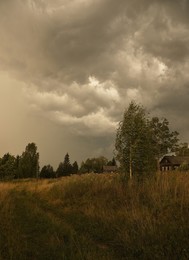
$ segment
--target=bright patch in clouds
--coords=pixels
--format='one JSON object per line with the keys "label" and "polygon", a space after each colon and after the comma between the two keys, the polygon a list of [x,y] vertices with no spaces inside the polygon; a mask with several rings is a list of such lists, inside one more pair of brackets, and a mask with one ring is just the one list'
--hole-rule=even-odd
{"label": "bright patch in clouds", "polygon": [[101,135],[114,132],[117,123],[115,119],[112,122],[112,117],[110,116],[110,112],[112,108],[117,106],[120,101],[120,97],[116,88],[113,83],[109,81],[100,83],[95,77],[89,77],[89,80],[87,84],[80,85],[75,82],[68,86],[63,86],[65,89],[65,91],[61,91],[61,93],[55,90],[50,92],[41,91],[35,86],[29,89],[25,88],[25,95],[31,105],[31,107],[35,113],[39,113],[43,116],[50,119],[58,124],[65,125],[68,127],[72,128],[72,132],[81,135],[87,134],[92,135]]}
{"label": "bright patch in clouds", "polygon": [[99,82],[95,77],[89,76],[89,85],[93,87],[94,87],[100,84],[99,83]]}

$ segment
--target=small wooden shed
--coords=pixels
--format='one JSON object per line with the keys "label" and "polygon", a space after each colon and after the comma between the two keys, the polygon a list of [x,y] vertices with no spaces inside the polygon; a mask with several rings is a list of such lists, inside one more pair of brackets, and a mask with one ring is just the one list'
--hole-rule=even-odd
{"label": "small wooden shed", "polygon": [[103,172],[106,173],[112,173],[117,172],[117,166],[111,166],[105,165],[107,166],[103,166]]}

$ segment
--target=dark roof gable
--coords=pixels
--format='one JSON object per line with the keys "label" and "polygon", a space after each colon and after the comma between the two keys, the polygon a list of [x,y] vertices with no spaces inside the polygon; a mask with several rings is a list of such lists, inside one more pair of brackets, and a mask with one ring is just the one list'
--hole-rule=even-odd
{"label": "dark roof gable", "polygon": [[107,166],[103,166],[103,171],[109,171],[107,172],[112,171],[117,171],[117,166],[109,166],[105,165]]}
{"label": "dark roof gable", "polygon": [[189,164],[189,156],[165,156],[161,159],[160,164],[164,164],[169,163],[173,165],[178,165],[185,164],[183,163]]}

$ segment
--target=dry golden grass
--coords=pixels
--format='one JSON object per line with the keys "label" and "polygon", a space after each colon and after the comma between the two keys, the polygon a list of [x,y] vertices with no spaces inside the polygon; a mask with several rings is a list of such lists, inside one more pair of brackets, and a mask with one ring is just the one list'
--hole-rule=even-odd
{"label": "dry golden grass", "polygon": [[48,180],[24,180],[7,183],[0,183],[0,218],[2,225],[0,229],[1,234],[0,241],[0,259],[100,259],[189,259],[189,173],[175,172],[170,172],[157,175],[142,182],[133,181],[129,183],[123,183],[117,174],[102,175],[91,174]]}

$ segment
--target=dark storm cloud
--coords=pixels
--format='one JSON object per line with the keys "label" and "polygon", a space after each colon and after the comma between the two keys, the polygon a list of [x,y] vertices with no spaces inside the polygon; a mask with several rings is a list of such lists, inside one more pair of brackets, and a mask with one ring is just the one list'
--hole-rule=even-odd
{"label": "dark storm cloud", "polygon": [[189,68],[189,1],[185,0],[62,0],[7,0],[0,2],[0,69],[9,73],[10,77],[25,83],[23,95],[27,100],[30,112],[39,120],[40,116],[56,124],[79,136],[94,136],[101,138],[107,135],[113,138],[117,124],[121,118],[123,110],[129,103],[133,99],[147,107],[153,113],[157,113],[170,119],[173,126],[181,131],[184,137],[189,139],[186,129],[187,123],[179,124],[185,121],[186,112],[189,108],[187,100],[188,96]]}
{"label": "dark storm cloud", "polygon": [[[10,0],[2,6],[1,27],[1,33],[5,36],[2,45],[5,54],[2,58],[7,66],[20,68],[22,75],[26,74],[27,78],[33,76],[58,77],[66,82],[79,81],[86,82],[89,75],[94,74],[106,80],[116,70],[114,60],[117,53],[122,48],[125,43],[125,38],[129,37],[133,30],[134,21],[147,6],[148,1],[140,1],[140,5],[133,1],[90,1],[55,1],[54,5],[49,1],[28,1]],[[7,52],[11,49],[11,53]]]}
{"label": "dark storm cloud", "polygon": [[[188,16],[188,3],[180,1],[164,1],[159,6],[155,5],[153,9],[150,10],[150,13],[147,14],[151,21],[139,34],[138,43],[142,45],[145,51],[150,53],[154,56],[158,57],[164,60],[164,62],[179,62],[183,62],[188,59],[189,53],[188,40],[189,42],[189,30],[188,25],[189,19],[187,22]],[[152,11],[154,15],[153,19],[151,19]]]}

